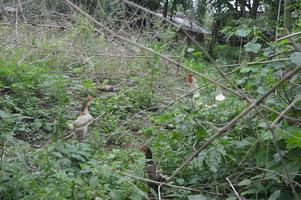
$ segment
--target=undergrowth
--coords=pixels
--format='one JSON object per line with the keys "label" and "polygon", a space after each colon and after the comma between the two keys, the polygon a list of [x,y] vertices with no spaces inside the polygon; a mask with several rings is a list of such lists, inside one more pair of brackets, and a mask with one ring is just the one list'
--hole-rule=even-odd
{"label": "undergrowth", "polygon": [[[247,102],[225,92],[226,100],[221,102],[214,101],[219,89],[201,79],[197,78],[199,85],[206,85],[200,89],[203,107],[195,108],[189,95],[170,106],[164,107],[189,90],[185,80],[186,72],[181,70],[178,74],[175,68],[154,56],[145,53],[139,58],[115,58],[98,55],[94,52],[107,54],[128,52],[127,47],[108,41],[101,35],[97,35],[86,20],[81,20],[71,31],[42,33],[31,36],[26,30],[18,35],[18,41],[8,34],[9,29],[3,31],[6,38],[1,41],[4,45],[0,52],[0,128],[1,134],[0,138],[1,154],[0,199],[144,199],[149,189],[143,179],[144,157],[137,149],[139,145],[146,142],[152,149],[156,160],[165,174],[169,175],[210,136],[214,134],[213,126],[222,127],[246,107]],[[255,113],[251,113],[229,132],[200,153],[170,184],[186,187],[182,189],[167,186],[163,188],[163,195],[176,199],[222,199],[235,200],[235,195],[230,189],[225,178],[229,177],[244,197],[267,199],[280,194],[282,199],[292,199],[287,180],[282,174],[283,168],[276,149],[271,146],[271,136],[261,118],[255,117]],[[239,66],[228,76],[244,91],[249,95],[255,97],[262,94],[275,83],[286,69],[296,67],[292,61],[270,63],[266,66],[258,65],[243,67]],[[293,124],[283,123],[280,129],[275,130],[281,150],[286,159],[288,170],[295,185],[300,184],[300,129]],[[70,132],[67,127],[68,122],[73,121],[79,113],[81,101],[88,95],[92,95],[94,100],[90,108],[91,116],[102,117],[90,126],[88,138],[83,142],[65,138]],[[211,77],[219,77],[217,73],[198,50],[183,46],[171,51],[171,55],[181,55],[179,59],[188,67]],[[265,103],[275,110],[282,110],[287,103],[283,98],[294,99],[300,87],[285,85],[278,90],[286,90],[288,95],[283,97],[281,91],[274,96],[267,99]],[[158,51],[166,50],[169,46],[162,41],[148,45]],[[119,91],[110,93],[99,90],[104,85],[115,85]],[[265,51],[280,51],[288,43],[270,47]],[[295,76],[292,80],[296,85],[300,84],[300,77]],[[277,116],[272,113],[265,113],[271,121]],[[300,117],[300,113],[291,113],[291,117]],[[190,191],[187,187],[195,188],[200,192]],[[231,62],[225,54],[224,62]],[[219,46],[222,50],[228,46]],[[264,53],[259,56],[265,57]]]}

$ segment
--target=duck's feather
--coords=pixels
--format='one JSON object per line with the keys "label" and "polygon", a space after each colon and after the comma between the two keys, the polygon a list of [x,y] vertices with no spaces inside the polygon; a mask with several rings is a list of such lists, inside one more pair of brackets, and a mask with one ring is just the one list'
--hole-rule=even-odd
{"label": "duck's feather", "polygon": [[74,127],[75,129],[83,127],[88,125],[93,119],[91,115],[88,112],[84,115],[80,115],[76,120],[74,123]]}

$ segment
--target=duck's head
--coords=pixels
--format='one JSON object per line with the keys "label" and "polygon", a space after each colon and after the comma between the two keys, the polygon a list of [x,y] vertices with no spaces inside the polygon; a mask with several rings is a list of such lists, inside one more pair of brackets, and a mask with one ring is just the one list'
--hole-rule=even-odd
{"label": "duck's head", "polygon": [[190,85],[193,81],[193,74],[191,73],[189,73],[186,78],[186,80]]}
{"label": "duck's head", "polygon": [[150,148],[146,145],[140,145],[139,148],[140,151],[143,152],[147,159],[152,159],[152,153]]}

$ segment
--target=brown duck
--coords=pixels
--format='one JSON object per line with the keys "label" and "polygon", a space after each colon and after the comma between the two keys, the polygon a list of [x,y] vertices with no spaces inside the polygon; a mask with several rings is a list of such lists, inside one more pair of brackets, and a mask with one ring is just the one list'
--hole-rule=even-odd
{"label": "brown duck", "polygon": [[89,114],[88,107],[91,102],[93,99],[93,97],[89,96],[87,96],[83,103],[80,114],[74,123],[74,133],[78,140],[82,140],[87,137],[88,127],[93,120],[93,117]]}
{"label": "brown duck", "polygon": [[[145,145],[141,145],[139,148],[140,151],[144,153],[145,157],[145,162],[146,166],[145,166],[144,170],[147,175],[147,177],[151,180],[158,182],[164,182],[166,181],[166,177],[157,171],[157,164],[153,161],[152,157],[152,153],[151,149],[147,146]],[[158,192],[158,190],[159,184],[150,182],[147,182],[148,186],[153,189],[157,194]]]}

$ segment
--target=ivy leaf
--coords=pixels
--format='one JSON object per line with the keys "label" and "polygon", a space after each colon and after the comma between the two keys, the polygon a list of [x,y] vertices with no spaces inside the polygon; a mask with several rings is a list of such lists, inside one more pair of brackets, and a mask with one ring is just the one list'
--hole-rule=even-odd
{"label": "ivy leaf", "polygon": [[239,185],[237,186],[246,186],[251,184],[251,181],[249,179],[245,179],[243,180],[237,184]]}
{"label": "ivy leaf", "polygon": [[198,195],[192,195],[188,196],[188,199],[191,200],[207,200],[207,197],[203,196],[205,195],[200,194]]}
{"label": "ivy leaf", "polygon": [[268,200],[277,200],[280,196],[281,191],[280,190],[276,190],[276,191],[272,193],[272,194],[269,198]]}
{"label": "ivy leaf", "polygon": [[292,62],[297,65],[301,65],[301,52],[295,52],[291,54],[290,58],[291,62]]}
{"label": "ivy leaf", "polygon": [[258,53],[261,48],[261,44],[257,43],[250,42],[246,44],[245,43],[244,47],[247,53],[248,52]]}
{"label": "ivy leaf", "polygon": [[239,29],[235,31],[235,35],[241,37],[245,37],[251,33],[251,30],[250,29],[246,29],[243,28]]}

